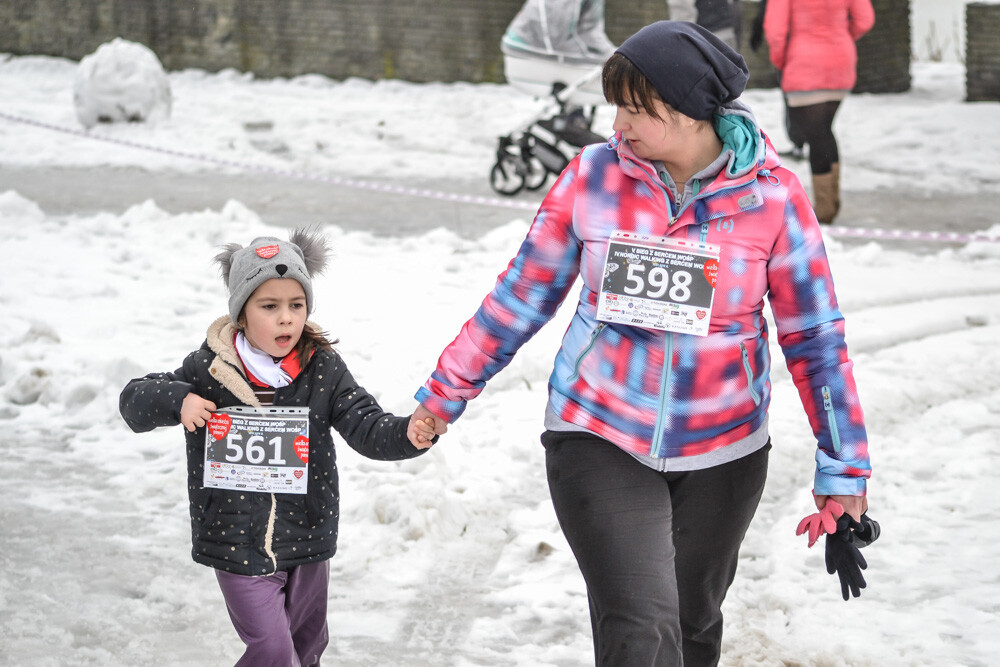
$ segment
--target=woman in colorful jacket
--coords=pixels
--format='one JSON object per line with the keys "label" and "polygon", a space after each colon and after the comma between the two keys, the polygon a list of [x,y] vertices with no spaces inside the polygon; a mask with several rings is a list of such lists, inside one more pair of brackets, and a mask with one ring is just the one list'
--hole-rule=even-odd
{"label": "woman in colorful jacket", "polygon": [[865,508],[866,478],[870,475],[866,433],[819,225],[796,175],[785,169],[748,108],[737,100],[749,76],[743,58],[706,30],[692,23],[665,21],[646,26],[622,45],[603,67],[604,93],[618,108],[611,141],[586,147],[548,192],[519,251],[473,317],[441,355],[436,370],[418,393],[414,419],[436,416],[438,425],[453,422],[533,334],[552,318],[579,278],[582,282],[575,312],[555,359],[542,435],[550,489],[557,515],[587,583],[597,664],[704,665],[718,662],[722,635],[721,604],[735,573],[739,548],[764,488],[768,458],[769,336],[763,311],[767,296],[777,324],[778,338],[818,442],[814,493],[819,508],[833,498],[857,520]]}
{"label": "woman in colorful jacket", "polygon": [[855,42],[874,26],[875,14],[870,0],[769,0],[764,17],[764,33],[768,44],[771,61],[781,74],[781,87],[788,105],[790,132],[803,138],[808,145],[816,216],[821,223],[832,223],[840,208],[839,176],[840,172],[839,150],[833,130],[834,118],[842,101],[855,86],[857,53]]}

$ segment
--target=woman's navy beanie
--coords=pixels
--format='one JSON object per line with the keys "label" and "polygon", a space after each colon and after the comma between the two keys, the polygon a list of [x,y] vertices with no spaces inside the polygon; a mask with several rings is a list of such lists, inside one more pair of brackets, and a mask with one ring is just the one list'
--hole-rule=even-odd
{"label": "woman's navy beanie", "polygon": [[709,120],[720,106],[739,97],[749,79],[749,71],[742,56],[709,31],[694,23],[681,21],[661,21],[646,26],[627,39],[616,51],[633,63],[650,82],[664,102],[682,114],[698,120]]}

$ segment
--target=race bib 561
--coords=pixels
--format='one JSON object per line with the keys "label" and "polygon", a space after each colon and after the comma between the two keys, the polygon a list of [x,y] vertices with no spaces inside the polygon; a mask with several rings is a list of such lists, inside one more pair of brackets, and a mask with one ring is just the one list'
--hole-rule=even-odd
{"label": "race bib 561", "polygon": [[239,406],[215,410],[206,426],[204,473],[203,483],[205,487],[258,492],[303,494],[307,491],[309,448],[309,409],[299,407],[267,407],[257,408]]}

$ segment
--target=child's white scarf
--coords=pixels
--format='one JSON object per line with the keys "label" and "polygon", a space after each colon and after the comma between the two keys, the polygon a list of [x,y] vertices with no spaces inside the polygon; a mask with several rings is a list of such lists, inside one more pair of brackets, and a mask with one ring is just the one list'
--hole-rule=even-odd
{"label": "child's white scarf", "polygon": [[252,346],[247,340],[243,333],[239,332],[236,337],[235,344],[241,360],[248,371],[256,378],[271,387],[277,388],[288,386],[292,380],[291,375],[281,367],[282,359],[276,361],[268,354]]}

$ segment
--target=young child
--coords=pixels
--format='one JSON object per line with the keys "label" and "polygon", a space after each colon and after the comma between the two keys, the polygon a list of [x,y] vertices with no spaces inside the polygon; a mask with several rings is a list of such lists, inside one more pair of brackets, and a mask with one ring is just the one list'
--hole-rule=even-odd
{"label": "young child", "polygon": [[377,460],[399,460],[417,456],[434,442],[433,421],[412,421],[386,413],[355,380],[322,331],[306,319],[314,305],[311,279],[326,266],[327,244],[318,234],[296,229],[287,242],[271,237],[256,238],[248,247],[230,243],[216,258],[229,293],[229,314],[211,323],[204,343],[173,373],[155,373],[130,381],[120,396],[120,413],[134,433],[182,423],[186,430],[189,497],[194,561],[214,568],[232,621],[247,649],[237,665],[317,665],[329,639],[326,620],[329,561],[336,551],[339,513],[338,477],[331,427],[362,455]]}

